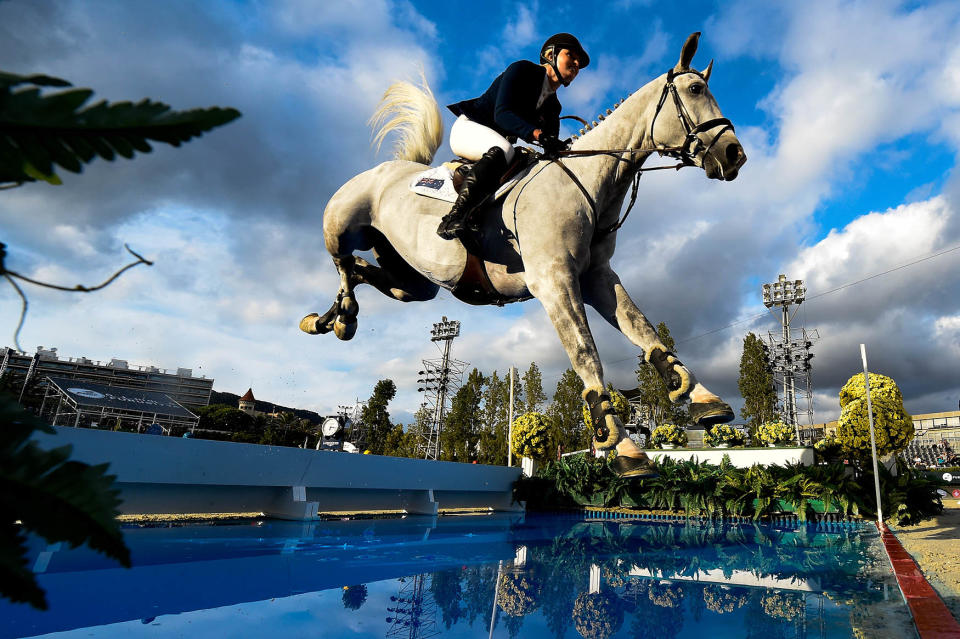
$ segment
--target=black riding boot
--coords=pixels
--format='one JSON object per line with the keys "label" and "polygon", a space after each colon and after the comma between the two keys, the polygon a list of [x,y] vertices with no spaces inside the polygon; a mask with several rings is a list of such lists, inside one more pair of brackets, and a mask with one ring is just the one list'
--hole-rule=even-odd
{"label": "black riding boot", "polygon": [[453,239],[461,235],[467,227],[467,223],[471,214],[487,197],[494,193],[507,167],[506,157],[501,147],[492,147],[475,163],[469,173],[464,179],[459,195],[450,212],[443,217],[437,231],[439,236],[445,239]]}

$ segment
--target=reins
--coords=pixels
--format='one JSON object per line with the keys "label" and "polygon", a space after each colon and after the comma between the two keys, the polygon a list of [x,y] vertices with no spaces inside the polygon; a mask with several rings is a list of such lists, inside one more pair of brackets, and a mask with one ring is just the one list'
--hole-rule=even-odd
{"label": "reins", "polygon": [[[647,167],[637,166],[632,182],[630,200],[626,210],[622,217],[618,216],[618,221],[609,227],[595,230],[595,235],[605,236],[617,231],[623,226],[636,201],[640,179],[644,171],[664,170],[669,169],[678,170],[684,167],[696,165],[694,159],[701,151],[705,155],[711,150],[721,135],[728,130],[734,131],[734,125],[726,118],[714,118],[695,125],[677,91],[674,80],[678,75],[693,74],[703,77],[700,73],[692,69],[678,72],[672,69],[667,72],[667,79],[660,97],[650,128],[650,138],[654,143],[654,148],[600,149],[571,149],[560,151],[552,158],[541,157],[557,164],[582,192],[591,208],[595,221],[600,222],[594,199],[574,173],[562,162],[562,158],[574,158],[607,155],[621,162],[634,163],[633,159],[625,159],[623,155],[646,154],[657,153],[661,156],[677,158],[681,161],[674,165]],[[666,101],[668,95],[672,96],[678,119],[686,134],[683,144],[679,146],[657,146],[654,134],[655,123]],[[717,127],[722,127],[704,148],[699,134]],[[586,122],[578,118],[572,118],[582,122]]]}

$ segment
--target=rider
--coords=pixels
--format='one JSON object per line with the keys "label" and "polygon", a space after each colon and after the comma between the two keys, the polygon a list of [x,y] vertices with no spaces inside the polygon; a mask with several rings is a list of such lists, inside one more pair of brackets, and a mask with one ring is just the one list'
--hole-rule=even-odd
{"label": "rider", "polygon": [[518,138],[541,146],[548,157],[566,148],[567,143],[558,139],[561,105],[556,96],[558,87],[569,85],[582,69],[588,66],[590,59],[577,38],[568,33],[559,33],[548,38],[541,48],[539,65],[527,60],[516,61],[497,77],[484,94],[477,98],[450,105],[449,109],[459,116],[450,132],[450,145],[456,155],[475,162],[465,178],[459,195],[450,212],[442,218],[437,234],[444,239],[452,239],[463,233],[470,213],[494,191],[514,156],[513,142]]}

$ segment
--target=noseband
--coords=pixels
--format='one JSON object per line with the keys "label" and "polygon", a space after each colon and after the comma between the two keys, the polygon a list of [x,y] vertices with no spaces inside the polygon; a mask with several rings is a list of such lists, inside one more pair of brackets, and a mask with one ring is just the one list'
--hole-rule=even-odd
{"label": "noseband", "polygon": [[[663,88],[650,128],[650,138],[660,155],[672,157],[680,160],[684,165],[691,166],[695,165],[695,159],[701,152],[705,156],[712,148],[721,135],[728,130],[735,131],[734,127],[728,118],[714,118],[695,125],[680,96],[674,82],[675,77],[687,74],[693,74],[703,79],[702,75],[694,70],[688,70],[677,72],[673,68],[667,72],[667,80]],[[677,117],[686,134],[683,144],[679,147],[665,147],[657,144],[654,135],[654,127],[657,119],[666,101],[668,94],[672,97],[676,110]],[[700,134],[717,127],[721,127],[705,147]]]}

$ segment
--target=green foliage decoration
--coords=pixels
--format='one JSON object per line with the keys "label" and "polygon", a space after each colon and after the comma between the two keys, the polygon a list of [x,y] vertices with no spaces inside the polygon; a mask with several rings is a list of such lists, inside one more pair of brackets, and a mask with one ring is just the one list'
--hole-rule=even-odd
{"label": "green foliage decoration", "polygon": [[572,616],[576,630],[586,639],[606,639],[616,633],[622,625],[624,616],[622,607],[617,599],[612,593],[601,592],[599,593],[581,593],[575,601]]}
{"label": "green foliage decoration", "polygon": [[147,140],[166,143],[176,147],[210,130],[240,117],[239,111],[229,108],[194,109],[187,111],[172,111],[168,105],[146,99],[136,103],[126,102],[108,103],[104,101],[84,107],[94,92],[89,89],[73,89],[51,94],[41,94],[41,87],[71,87],[70,83],[62,79],[40,75],[24,76],[0,71],[0,183],[21,183],[40,180],[53,184],[62,184],[55,172],[55,165],[74,173],[80,173],[83,165],[98,157],[111,161],[118,155],[131,159],[136,152],[147,153],[153,150]]}
{"label": "green foliage decoration", "polygon": [[55,430],[19,407],[13,398],[3,395],[0,399],[0,510],[6,519],[0,526],[0,595],[16,602],[25,602],[36,608],[47,609],[45,594],[28,565],[26,555],[26,532],[32,532],[50,543],[65,542],[74,547],[85,544],[126,566],[130,567],[130,554],[116,519],[120,502],[119,491],[114,484],[115,476],[107,474],[107,464],[92,465],[70,460],[71,446],[42,450],[31,438],[36,431],[54,435]]}
{"label": "green foliage decoration", "polygon": [[514,420],[511,441],[511,445],[513,453],[522,457],[530,457],[536,459],[544,459],[547,455],[548,433],[549,425],[547,420],[541,413],[531,412],[520,416]]}
{"label": "green foliage decoration", "polygon": [[[882,456],[898,453],[905,449],[915,434],[911,416],[904,410],[902,395],[894,380],[887,376],[870,373],[870,400],[872,405],[877,455]],[[851,377],[841,389],[840,394],[841,413],[838,423],[836,437],[845,452],[860,462],[870,458],[871,444],[864,378],[861,373]]]}
{"label": "green foliage decoration", "polygon": [[727,424],[720,424],[707,428],[704,432],[703,440],[706,445],[715,447],[720,444],[726,444],[729,446],[743,446],[746,440],[744,434],[739,430]]}
{"label": "green foliage decoration", "polygon": [[768,445],[778,445],[795,444],[796,440],[794,428],[780,421],[761,423],[757,428],[757,438],[760,443]]}
{"label": "green foliage decoration", "polygon": [[682,447],[688,443],[688,436],[684,430],[673,424],[668,423],[656,427],[651,434],[650,444],[657,448],[663,448],[664,444],[668,445]]}

